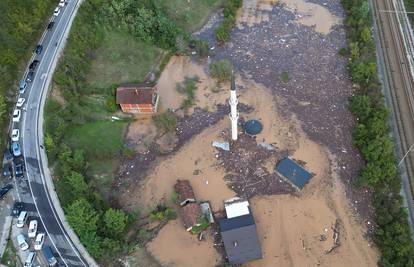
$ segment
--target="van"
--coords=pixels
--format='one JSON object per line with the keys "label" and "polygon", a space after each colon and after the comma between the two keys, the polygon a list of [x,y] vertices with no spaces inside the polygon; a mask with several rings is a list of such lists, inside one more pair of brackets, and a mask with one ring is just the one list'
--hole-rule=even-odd
{"label": "van", "polygon": [[36,252],[32,251],[30,251],[28,255],[24,264],[25,267],[32,267],[32,265],[36,256]]}
{"label": "van", "polygon": [[16,226],[20,228],[24,227],[25,224],[27,220],[28,216],[28,215],[27,211],[21,211],[19,217],[18,217]]}
{"label": "van", "polygon": [[48,246],[43,246],[42,250],[43,254],[47,261],[49,266],[54,267],[52,266],[57,266],[57,259],[55,258],[51,248]]}

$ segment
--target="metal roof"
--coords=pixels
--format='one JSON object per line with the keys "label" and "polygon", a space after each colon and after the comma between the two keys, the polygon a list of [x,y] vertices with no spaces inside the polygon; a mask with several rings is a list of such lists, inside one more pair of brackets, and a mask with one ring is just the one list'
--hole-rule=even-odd
{"label": "metal roof", "polygon": [[221,234],[225,248],[228,259],[231,264],[239,264],[256,259],[262,258],[262,254],[260,245],[257,234],[256,226],[252,214],[245,215],[228,219],[223,219],[219,221],[220,226]]}
{"label": "metal roof", "polygon": [[231,203],[225,203],[225,207],[227,218],[231,218],[240,216],[245,215],[250,213],[249,206],[249,202],[245,200],[241,200],[239,201],[235,201]]}
{"label": "metal roof", "polygon": [[279,173],[285,177],[295,186],[300,189],[302,189],[305,185],[311,178],[312,174],[307,171],[297,163],[291,159],[289,158],[284,158],[276,165],[276,169]]}
{"label": "metal roof", "polygon": [[262,131],[263,127],[262,123],[257,120],[253,120],[255,119],[251,120],[247,120],[249,121],[245,122],[244,127],[246,134],[251,135],[256,135],[260,133]]}

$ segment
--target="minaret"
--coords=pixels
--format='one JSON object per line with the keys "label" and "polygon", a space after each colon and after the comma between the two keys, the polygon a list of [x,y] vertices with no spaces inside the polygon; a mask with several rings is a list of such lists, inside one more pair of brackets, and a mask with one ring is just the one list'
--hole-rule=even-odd
{"label": "minaret", "polygon": [[234,76],[234,73],[232,73],[231,80],[231,89],[230,94],[231,92],[229,103],[231,108],[231,112],[229,115],[231,121],[232,139],[233,141],[237,140],[238,134],[237,126],[238,122],[239,114],[237,111],[238,100],[237,99],[236,88]]}

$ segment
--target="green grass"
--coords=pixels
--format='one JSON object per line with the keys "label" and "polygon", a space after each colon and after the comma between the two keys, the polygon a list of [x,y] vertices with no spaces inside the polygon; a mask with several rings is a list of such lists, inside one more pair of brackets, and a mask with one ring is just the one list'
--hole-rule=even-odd
{"label": "green grass", "polygon": [[114,174],[119,164],[118,158],[114,157],[113,158],[104,160],[100,159],[92,159],[87,163],[89,163],[87,173],[87,177],[92,177],[98,189],[103,197],[105,198],[110,195],[110,189],[112,182],[114,178]]}
{"label": "green grass", "polygon": [[105,159],[109,159],[116,156],[121,150],[123,146],[123,135],[126,123],[127,122],[117,121],[113,122],[109,121],[95,121],[97,122],[92,122],[79,126],[75,126],[69,130],[64,139],[64,142],[68,144],[71,148],[83,149],[88,160]]}
{"label": "green grass", "polygon": [[287,71],[283,71],[281,74],[280,78],[282,82],[286,83],[289,82],[290,78],[289,73]]}
{"label": "green grass", "polygon": [[222,0],[167,0],[169,1],[161,0],[156,0],[155,2],[166,10],[168,17],[175,21],[178,25],[186,31],[192,32],[202,27],[213,10],[217,8],[222,2]]}
{"label": "green grass", "polygon": [[162,51],[154,46],[138,41],[128,33],[114,30],[105,31],[105,36],[101,46],[94,52],[94,59],[92,62],[92,66],[91,71],[88,75],[87,80],[91,87],[100,88],[106,88],[114,84],[134,82],[140,82],[144,80],[146,76],[153,68]]}
{"label": "green grass", "polygon": [[7,266],[18,266],[17,261],[18,263],[18,259],[15,248],[12,242],[13,241],[9,239],[6,247],[2,258],[1,260],[1,264],[3,264]]}

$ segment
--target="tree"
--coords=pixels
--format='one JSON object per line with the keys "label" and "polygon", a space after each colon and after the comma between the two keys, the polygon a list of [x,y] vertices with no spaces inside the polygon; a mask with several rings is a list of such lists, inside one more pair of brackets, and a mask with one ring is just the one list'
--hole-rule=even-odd
{"label": "tree", "polygon": [[128,220],[128,215],[124,212],[122,210],[110,208],[111,209],[106,210],[105,214],[104,215],[104,221],[105,231],[107,235],[113,238],[117,239],[121,238],[126,229],[127,224]]}
{"label": "tree", "polygon": [[68,188],[75,199],[87,196],[89,187],[84,178],[82,174],[72,171],[70,175],[65,177],[66,182],[68,186]]}

